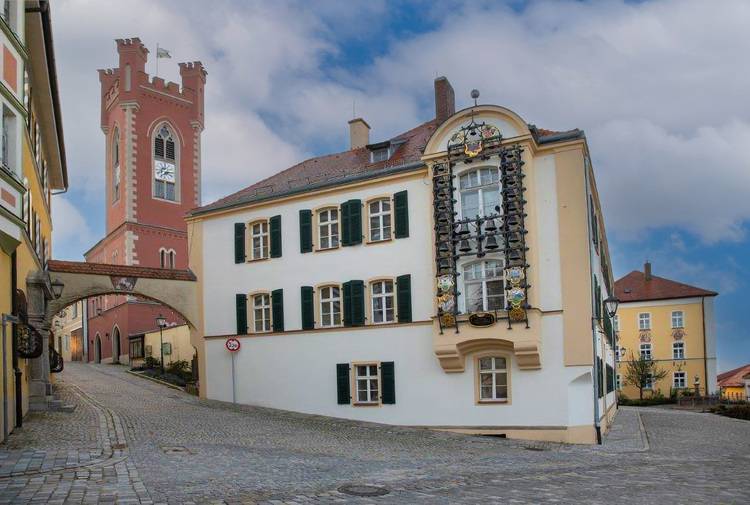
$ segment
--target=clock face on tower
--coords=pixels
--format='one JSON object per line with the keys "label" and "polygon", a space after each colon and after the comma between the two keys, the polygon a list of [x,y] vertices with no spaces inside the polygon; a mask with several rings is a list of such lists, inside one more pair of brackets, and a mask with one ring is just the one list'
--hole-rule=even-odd
{"label": "clock face on tower", "polygon": [[158,180],[173,183],[175,182],[175,164],[167,161],[155,160],[155,178]]}

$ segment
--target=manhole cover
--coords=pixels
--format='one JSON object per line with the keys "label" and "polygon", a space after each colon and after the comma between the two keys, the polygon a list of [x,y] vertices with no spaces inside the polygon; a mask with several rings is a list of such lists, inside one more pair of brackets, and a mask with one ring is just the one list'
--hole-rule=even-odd
{"label": "manhole cover", "polygon": [[387,494],[391,491],[383,487],[367,485],[362,485],[352,484],[350,485],[345,485],[338,488],[339,492],[349,495],[363,497],[369,497],[382,496]]}
{"label": "manhole cover", "polygon": [[190,453],[188,449],[184,447],[178,446],[163,446],[165,447],[161,447],[162,451],[166,454],[188,454]]}

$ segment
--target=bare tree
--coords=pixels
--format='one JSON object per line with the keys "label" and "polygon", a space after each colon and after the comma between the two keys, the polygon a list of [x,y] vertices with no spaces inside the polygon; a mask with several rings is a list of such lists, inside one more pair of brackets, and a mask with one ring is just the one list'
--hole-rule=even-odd
{"label": "bare tree", "polygon": [[668,371],[663,369],[659,368],[655,362],[640,355],[636,358],[631,350],[629,361],[627,361],[624,379],[625,385],[631,385],[639,389],[639,398],[643,400],[643,389],[650,383],[652,384],[664,378],[668,375]]}

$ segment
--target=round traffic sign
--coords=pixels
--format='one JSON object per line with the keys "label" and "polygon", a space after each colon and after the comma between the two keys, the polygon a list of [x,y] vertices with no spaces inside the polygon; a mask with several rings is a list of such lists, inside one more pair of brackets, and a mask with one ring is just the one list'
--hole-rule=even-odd
{"label": "round traffic sign", "polygon": [[241,345],[239,340],[235,338],[228,338],[225,343],[225,347],[231,352],[235,352],[239,350],[241,346]]}

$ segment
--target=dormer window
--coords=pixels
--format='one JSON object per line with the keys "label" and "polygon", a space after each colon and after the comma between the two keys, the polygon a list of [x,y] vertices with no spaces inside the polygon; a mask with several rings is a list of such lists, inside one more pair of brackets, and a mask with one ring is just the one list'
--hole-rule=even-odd
{"label": "dormer window", "polygon": [[391,156],[395,150],[395,148],[390,141],[380,142],[382,143],[368,145],[367,147],[370,151],[370,162],[375,163],[388,160]]}

